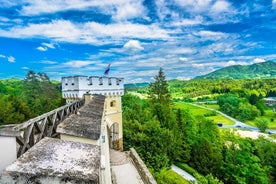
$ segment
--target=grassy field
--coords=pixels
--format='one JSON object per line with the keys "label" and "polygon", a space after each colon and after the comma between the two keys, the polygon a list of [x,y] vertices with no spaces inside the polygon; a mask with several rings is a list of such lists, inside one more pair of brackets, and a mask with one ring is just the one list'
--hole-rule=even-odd
{"label": "grassy field", "polygon": [[[194,106],[190,104],[180,102],[176,102],[175,105],[176,108],[184,109],[188,109],[193,115],[200,115],[205,116],[212,113],[212,111],[202,108]],[[224,125],[234,125],[234,122],[231,120],[221,115],[222,114],[215,113],[215,115],[213,116],[208,116],[205,118],[212,120],[216,123],[222,123]],[[216,109],[219,107],[216,105],[209,105],[208,107]]]}
{"label": "grassy field", "polygon": [[[265,110],[265,115],[263,116],[259,116],[259,118],[263,118],[267,119],[269,123],[268,125],[269,129],[276,129],[276,114],[274,112],[272,108],[268,108],[270,109]],[[248,121],[244,123],[246,123],[250,125],[255,126],[256,120],[252,120],[254,121]]]}
{"label": "grassy field", "polygon": [[161,177],[159,178],[157,178],[157,182],[163,184],[189,184],[189,181],[186,180],[178,174],[172,170],[168,170],[163,172]]}
{"label": "grassy field", "polygon": [[219,105],[217,104],[206,104],[202,105],[202,106],[213,109],[218,110],[219,110]]}

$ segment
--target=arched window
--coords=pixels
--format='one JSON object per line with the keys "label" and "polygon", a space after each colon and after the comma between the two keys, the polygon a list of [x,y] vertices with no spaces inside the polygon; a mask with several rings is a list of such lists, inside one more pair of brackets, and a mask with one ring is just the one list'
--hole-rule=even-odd
{"label": "arched window", "polygon": [[114,100],[113,99],[110,103],[110,107],[115,107],[116,105],[116,101]]}

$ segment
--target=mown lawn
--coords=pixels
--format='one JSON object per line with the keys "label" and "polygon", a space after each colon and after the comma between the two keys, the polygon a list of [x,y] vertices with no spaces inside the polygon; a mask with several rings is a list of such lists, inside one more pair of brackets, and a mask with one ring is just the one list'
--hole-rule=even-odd
{"label": "mown lawn", "polygon": [[[187,109],[194,115],[200,115],[204,116],[204,115],[212,113],[212,112],[213,111],[202,108],[194,106],[193,105],[181,102],[175,102],[175,108],[186,109]],[[225,117],[220,114],[216,113],[216,115],[212,116],[208,116],[205,118],[212,120],[217,124],[218,123],[222,123],[224,125],[234,125],[234,122],[231,120]],[[214,109],[217,108],[216,105],[210,105],[210,108],[214,107]]]}
{"label": "mown lawn", "polygon": [[[265,110],[265,114],[264,116],[260,116],[257,118],[263,118],[267,119],[269,123],[268,125],[269,129],[276,129],[276,116],[272,108],[268,108],[270,109]],[[256,126],[256,119],[252,121],[248,121],[244,123],[246,123],[253,126]]]}

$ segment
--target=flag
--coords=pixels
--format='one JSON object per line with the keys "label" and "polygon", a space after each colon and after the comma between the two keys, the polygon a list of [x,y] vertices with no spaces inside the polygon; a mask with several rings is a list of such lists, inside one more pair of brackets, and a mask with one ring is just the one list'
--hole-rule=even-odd
{"label": "flag", "polygon": [[108,75],[110,68],[110,64],[109,64],[104,73],[104,75]]}

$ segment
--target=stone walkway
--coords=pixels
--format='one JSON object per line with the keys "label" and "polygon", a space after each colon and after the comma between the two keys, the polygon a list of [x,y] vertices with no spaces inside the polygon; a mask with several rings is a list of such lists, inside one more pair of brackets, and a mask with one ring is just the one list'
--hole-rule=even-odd
{"label": "stone walkway", "polygon": [[133,164],[132,161],[127,152],[123,152],[117,151],[110,149],[110,161],[112,172],[112,174],[115,181],[116,179],[116,184],[143,184],[143,182],[137,170]]}

